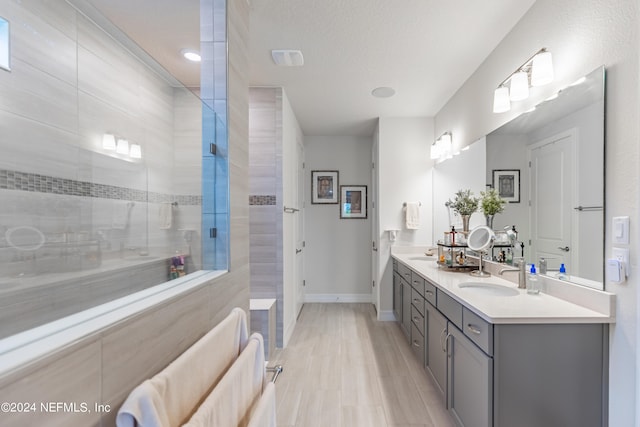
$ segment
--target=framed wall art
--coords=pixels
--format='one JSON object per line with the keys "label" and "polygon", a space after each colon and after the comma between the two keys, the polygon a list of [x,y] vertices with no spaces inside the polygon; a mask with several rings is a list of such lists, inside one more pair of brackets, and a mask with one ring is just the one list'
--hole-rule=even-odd
{"label": "framed wall art", "polygon": [[367,219],[367,186],[363,185],[345,185],[340,187],[340,219]]}
{"label": "framed wall art", "polygon": [[496,189],[500,197],[510,203],[520,203],[520,170],[493,170],[493,188]]}
{"label": "framed wall art", "polygon": [[312,197],[311,204],[338,204],[338,183],[339,171],[311,171],[312,188],[311,191]]}

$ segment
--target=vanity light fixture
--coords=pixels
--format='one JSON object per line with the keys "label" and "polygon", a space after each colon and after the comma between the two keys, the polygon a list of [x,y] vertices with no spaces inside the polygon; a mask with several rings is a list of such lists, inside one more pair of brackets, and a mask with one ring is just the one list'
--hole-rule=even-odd
{"label": "vanity light fixture", "polygon": [[[554,75],[552,61],[552,55],[546,48],[542,48],[533,55],[498,85],[494,92],[494,96],[493,113],[500,113],[509,111],[511,107],[511,101],[520,101],[528,98],[530,86],[541,86],[549,83],[553,81]],[[510,88],[505,85],[509,82]]]}
{"label": "vanity light fixture", "polygon": [[103,136],[102,145],[103,149],[110,150],[115,150],[116,148],[116,143],[115,136],[112,134],[105,133]]}
{"label": "vanity light fixture", "polygon": [[119,138],[118,140],[117,138],[116,149],[116,153],[121,154],[129,154],[129,144],[128,140]]}
{"label": "vanity light fixture", "polygon": [[430,158],[433,160],[442,161],[453,157],[453,151],[452,136],[451,132],[446,132],[440,136],[431,146]]}

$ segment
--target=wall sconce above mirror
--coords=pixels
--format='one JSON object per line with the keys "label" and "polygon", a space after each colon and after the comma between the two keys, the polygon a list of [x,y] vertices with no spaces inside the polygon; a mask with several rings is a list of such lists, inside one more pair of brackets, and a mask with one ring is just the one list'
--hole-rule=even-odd
{"label": "wall sconce above mirror", "polygon": [[453,149],[452,136],[451,132],[445,132],[431,145],[430,156],[431,159],[440,162],[453,157]]}
{"label": "wall sconce above mirror", "polygon": [[500,83],[494,92],[494,96],[493,113],[500,113],[509,111],[511,107],[511,102],[524,100],[529,97],[529,90],[530,86],[541,86],[552,82],[554,78],[554,74],[551,54],[546,48],[542,48],[532,56]]}

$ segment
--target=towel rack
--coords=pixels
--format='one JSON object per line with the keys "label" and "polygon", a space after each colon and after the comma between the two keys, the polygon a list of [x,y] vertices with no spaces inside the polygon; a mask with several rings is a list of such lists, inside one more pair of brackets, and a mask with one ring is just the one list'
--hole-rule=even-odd
{"label": "towel rack", "polygon": [[[407,202],[404,202],[403,205],[404,208],[408,207],[407,206]],[[418,206],[422,206],[421,202],[418,202]]]}
{"label": "towel rack", "polygon": [[285,205],[284,210],[284,212],[287,213],[294,213],[299,211],[300,210],[296,208],[286,207]]}
{"label": "towel rack", "polygon": [[267,367],[266,370],[268,372],[272,372],[273,374],[271,381],[271,382],[275,383],[278,377],[283,370],[283,368],[281,365],[277,365],[272,367]]}
{"label": "towel rack", "polygon": [[579,207],[575,207],[574,210],[581,211],[596,211],[603,210],[603,207],[601,206],[577,206]]}

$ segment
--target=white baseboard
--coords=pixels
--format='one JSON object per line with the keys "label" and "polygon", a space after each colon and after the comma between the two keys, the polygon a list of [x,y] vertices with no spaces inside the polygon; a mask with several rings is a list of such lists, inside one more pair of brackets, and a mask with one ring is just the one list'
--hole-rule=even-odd
{"label": "white baseboard", "polygon": [[380,311],[378,314],[378,320],[381,321],[396,321],[395,314],[394,316],[393,310],[383,310],[385,311]]}
{"label": "white baseboard", "polygon": [[372,303],[372,294],[313,294],[305,293],[305,303]]}

